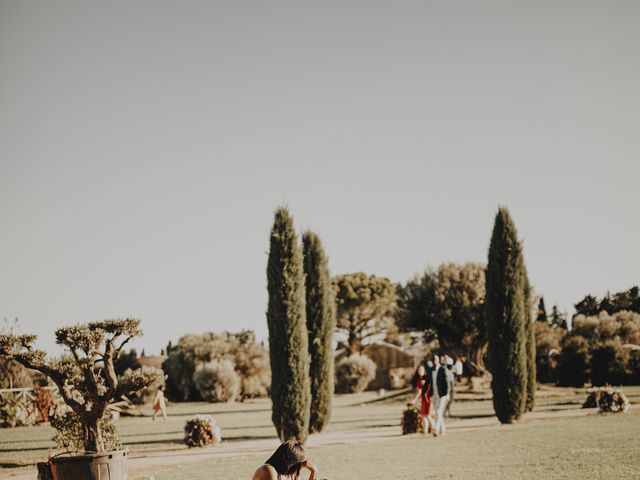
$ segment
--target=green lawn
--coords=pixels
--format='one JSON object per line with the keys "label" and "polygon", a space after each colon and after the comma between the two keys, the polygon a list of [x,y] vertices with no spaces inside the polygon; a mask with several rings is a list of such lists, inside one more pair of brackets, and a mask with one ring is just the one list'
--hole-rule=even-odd
{"label": "green lawn", "polygon": [[[488,427],[451,433],[445,437],[434,438],[415,435],[389,440],[352,445],[328,446],[309,449],[308,454],[319,466],[321,478],[332,480],[366,479],[370,480],[403,479],[458,479],[462,480],[489,479],[552,480],[587,478],[591,480],[608,479],[640,479],[640,412],[635,410],[623,415],[593,416],[549,421],[543,420],[510,426]],[[169,480],[250,479],[254,469],[266,459],[264,454],[235,458],[223,458],[155,473],[156,480]]]}
{"label": "green lawn", "polygon": [[[365,475],[377,478],[375,472],[385,466],[387,476],[408,472],[428,478],[434,472],[439,472],[443,478],[482,478],[470,476],[474,468],[486,473],[487,469],[495,468],[494,477],[530,464],[534,472],[541,468],[573,468],[569,463],[579,458],[587,464],[605,465],[615,460],[632,444],[640,454],[640,419],[636,411],[617,417],[600,417],[551,421],[541,420],[512,427],[488,428],[454,432],[442,439],[404,437],[390,444],[386,441],[354,446],[320,447],[312,453],[323,463],[323,474],[330,478],[347,477],[334,468],[347,466],[341,456],[353,451],[355,465],[364,463],[363,468],[378,466]],[[124,444],[133,452],[152,450],[187,449],[182,445],[183,426],[187,418],[196,413],[212,413],[221,427],[225,442],[259,438],[272,438],[276,435],[270,419],[270,402],[262,399],[233,404],[217,404],[195,403],[169,404],[169,421],[150,419],[150,409],[143,409],[144,417],[120,419],[117,423]],[[345,431],[398,425],[407,395],[380,397],[373,391],[357,395],[337,396],[329,431]],[[53,431],[48,425],[0,430],[0,467],[26,465],[45,460],[53,445],[50,440]],[[257,462],[264,460],[263,456],[218,460],[206,466],[180,467],[179,471],[158,472],[156,479],[211,478],[211,468],[219,469],[225,474],[216,478],[245,478]],[[543,387],[538,396],[536,412],[579,409],[586,396],[586,389],[567,389]],[[494,415],[487,395],[460,394],[459,399],[453,406],[450,424],[468,419],[490,418]],[[640,402],[640,386],[624,389],[633,404]],[[441,464],[455,466],[454,477],[439,469]],[[585,452],[594,457],[590,463],[582,456]],[[349,467],[351,472],[360,472],[360,466]],[[442,461],[435,461],[435,454],[443,454]],[[607,435],[619,435],[613,442]]]}

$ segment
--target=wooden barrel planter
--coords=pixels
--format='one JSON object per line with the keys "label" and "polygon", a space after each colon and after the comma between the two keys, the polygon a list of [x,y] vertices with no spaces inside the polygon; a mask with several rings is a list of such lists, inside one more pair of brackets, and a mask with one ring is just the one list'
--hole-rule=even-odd
{"label": "wooden barrel planter", "polygon": [[127,480],[128,476],[127,465],[127,452],[120,450],[116,451],[103,453],[89,453],[81,455],[65,456],[54,457],[50,461],[51,469],[54,480]]}

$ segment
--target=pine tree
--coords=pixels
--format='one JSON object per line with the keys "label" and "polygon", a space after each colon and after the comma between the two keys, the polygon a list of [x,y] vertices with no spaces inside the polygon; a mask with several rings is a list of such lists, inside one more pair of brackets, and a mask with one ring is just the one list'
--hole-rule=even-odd
{"label": "pine tree", "polygon": [[292,219],[286,208],[279,208],[276,212],[270,239],[270,247],[267,271],[268,302],[267,319],[269,334],[271,368],[272,372],[271,392],[272,402],[272,420],[281,440],[295,439],[303,444],[308,434],[309,410],[309,369],[308,338],[306,322],[304,277],[301,248],[298,243]]}
{"label": "pine tree", "polygon": [[567,318],[565,313],[560,310],[557,304],[553,304],[552,311],[549,318],[550,325],[554,328],[558,328],[566,330],[568,329],[567,322]]}
{"label": "pine tree", "polygon": [[492,378],[493,405],[498,419],[503,423],[512,423],[518,420],[525,410],[527,395],[527,346],[525,321],[527,317],[524,295],[526,274],[525,275],[521,247],[514,224],[506,208],[500,208],[496,216],[488,256],[486,283],[485,317],[489,342],[488,357]]}
{"label": "pine tree", "polygon": [[533,313],[533,308],[531,299],[532,291],[525,268],[523,268],[525,285],[524,291],[525,313],[526,357],[527,355],[527,389],[526,406],[525,408],[527,412],[532,411],[535,405],[535,398],[537,385],[536,358],[536,343]]}
{"label": "pine tree", "polygon": [[538,305],[536,320],[544,323],[548,323],[548,317],[544,300],[544,297],[541,296]]}
{"label": "pine tree", "polygon": [[331,281],[326,258],[320,239],[315,233],[308,231],[302,235],[302,242],[306,291],[306,313],[309,338],[311,399],[309,427],[310,432],[321,432],[330,419],[334,386],[334,362],[332,352],[333,335],[336,324],[335,307]]}

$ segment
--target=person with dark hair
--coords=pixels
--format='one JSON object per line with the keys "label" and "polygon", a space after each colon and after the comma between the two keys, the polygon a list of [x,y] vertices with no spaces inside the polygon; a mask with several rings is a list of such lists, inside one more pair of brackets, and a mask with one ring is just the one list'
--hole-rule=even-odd
{"label": "person with dark hair", "polygon": [[432,373],[433,363],[428,360],[426,370],[423,364],[419,366],[414,377],[415,381],[414,386],[416,394],[412,402],[414,405],[419,397],[421,399],[420,412],[420,417],[423,429],[423,433],[431,433],[434,426],[434,421],[431,415],[431,395],[433,390],[432,381]]}
{"label": "person with dark hair", "polygon": [[310,473],[309,480],[316,480],[317,476],[317,467],[310,461],[306,459],[304,447],[298,442],[290,440],[281,444],[266,462],[255,471],[252,480],[298,480],[302,468],[307,469]]}

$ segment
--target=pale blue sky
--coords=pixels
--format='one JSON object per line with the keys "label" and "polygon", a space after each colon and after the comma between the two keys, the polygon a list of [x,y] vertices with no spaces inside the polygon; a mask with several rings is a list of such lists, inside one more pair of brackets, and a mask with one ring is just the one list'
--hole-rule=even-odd
{"label": "pale blue sky", "polygon": [[145,337],[135,345],[152,353],[186,332],[251,328],[266,337],[266,265],[269,233],[274,208],[286,201],[299,228],[314,228],[324,241],[333,274],[363,271],[403,281],[415,273],[445,261],[485,261],[494,214],[499,205],[507,205],[523,238],[531,281],[550,306],[555,302],[567,309],[585,294],[619,290],[640,282],[640,228],[637,221],[640,134],[640,3],[634,1],[446,2],[164,2],[40,2],[0,0],[0,317],[19,318],[23,331],[40,334],[44,348],[52,347],[54,326],[132,314],[142,319]]}

